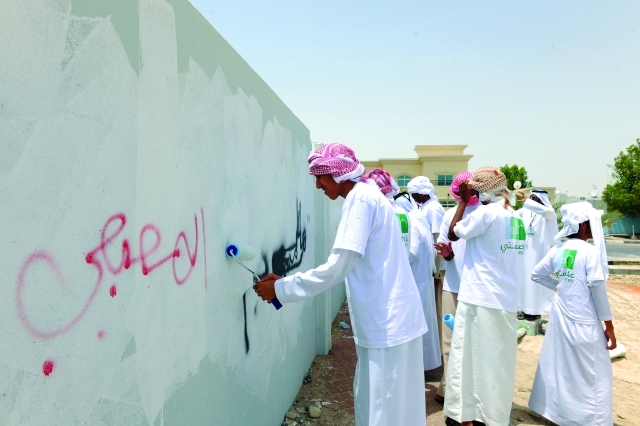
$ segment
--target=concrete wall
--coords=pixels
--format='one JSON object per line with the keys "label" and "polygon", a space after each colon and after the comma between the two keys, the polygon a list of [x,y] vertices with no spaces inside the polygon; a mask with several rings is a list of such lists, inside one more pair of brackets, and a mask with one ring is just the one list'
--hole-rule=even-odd
{"label": "concrete wall", "polygon": [[0,0],[0,242],[0,421],[3,425],[90,424],[128,425],[279,424],[318,348],[316,301],[287,305],[279,311],[260,301],[251,289],[252,275],[223,255],[227,241],[251,244],[258,256],[245,264],[260,274],[270,271],[282,274],[313,267],[318,260],[316,217],[324,215],[306,168],[310,131],[186,0],[20,0]]}

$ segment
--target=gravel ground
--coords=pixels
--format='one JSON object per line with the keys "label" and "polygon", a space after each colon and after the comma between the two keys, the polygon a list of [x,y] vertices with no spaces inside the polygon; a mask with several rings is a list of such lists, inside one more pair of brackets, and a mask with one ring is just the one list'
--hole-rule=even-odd
{"label": "gravel ground", "polygon": [[[328,356],[316,356],[291,408],[296,414],[296,419],[283,419],[290,426],[296,425],[347,426],[354,425],[353,397],[352,383],[356,360],[352,329],[342,330],[338,323],[342,321],[351,324],[345,302],[332,325],[332,348]],[[627,356],[613,361],[614,383],[614,425],[640,425],[640,405],[636,396],[640,394],[640,338],[636,332],[640,327],[640,316],[636,314],[640,309],[640,276],[611,275],[608,284],[609,297],[614,315],[614,322],[618,342],[626,346]],[[553,424],[531,411],[527,405],[541,347],[544,336],[524,336],[518,346],[518,364],[511,417],[512,425],[549,425]],[[444,426],[442,406],[433,400],[442,372],[442,368],[426,372],[425,385],[427,412],[427,424],[433,426]],[[311,418],[308,414],[308,406],[321,406],[320,418]]]}

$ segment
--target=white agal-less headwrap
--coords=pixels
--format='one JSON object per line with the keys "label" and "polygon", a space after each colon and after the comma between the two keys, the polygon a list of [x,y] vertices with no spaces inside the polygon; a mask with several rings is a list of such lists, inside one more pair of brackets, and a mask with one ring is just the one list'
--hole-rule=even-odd
{"label": "white agal-less headwrap", "polygon": [[407,185],[407,189],[410,194],[414,194],[415,193],[425,195],[429,195],[431,200],[438,201],[435,191],[434,187],[429,178],[423,176],[419,176],[412,179]]}
{"label": "white agal-less headwrap", "polygon": [[548,207],[553,208],[553,206],[552,206],[547,192],[545,192],[538,190],[532,190],[531,192],[531,196],[535,195],[537,197],[542,201],[544,205]]}
{"label": "white agal-less headwrap", "polygon": [[566,204],[561,207],[563,229],[558,233],[554,239],[556,245],[560,245],[563,237],[577,233],[579,228],[580,223],[589,221],[595,247],[598,249],[605,279],[606,280],[608,276],[608,263],[601,218],[604,212],[596,209],[588,202],[578,202],[576,203]]}
{"label": "white agal-less headwrap", "polygon": [[400,196],[395,199],[395,205],[399,207],[405,211],[405,213],[409,213],[410,211],[414,209],[414,206],[405,194],[404,196]]}

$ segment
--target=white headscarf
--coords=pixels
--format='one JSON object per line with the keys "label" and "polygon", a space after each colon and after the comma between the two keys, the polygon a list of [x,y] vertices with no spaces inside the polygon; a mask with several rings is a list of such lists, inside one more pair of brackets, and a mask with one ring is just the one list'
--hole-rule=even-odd
{"label": "white headscarf", "polygon": [[407,213],[408,213],[414,209],[414,206],[408,198],[408,197],[405,192],[403,196],[403,194],[399,194],[395,199],[395,205],[402,209],[403,210]]}
{"label": "white headscarf", "polygon": [[430,182],[429,178],[423,176],[419,176],[412,179],[407,185],[407,189],[410,194],[414,194],[415,193],[425,195],[429,195],[431,200],[438,201],[433,184]]}
{"label": "white headscarf", "polygon": [[596,209],[588,202],[578,202],[576,203],[566,204],[561,207],[562,221],[564,227],[554,238],[556,245],[561,244],[561,238],[577,233],[579,228],[579,224],[584,222],[589,221],[595,247],[598,249],[604,276],[605,274],[605,281],[608,277],[608,263],[601,218],[604,212]]}
{"label": "white headscarf", "polygon": [[540,199],[544,205],[548,207],[553,209],[553,206],[551,205],[549,197],[547,192],[542,190],[535,189],[531,191],[531,195],[534,195]]}

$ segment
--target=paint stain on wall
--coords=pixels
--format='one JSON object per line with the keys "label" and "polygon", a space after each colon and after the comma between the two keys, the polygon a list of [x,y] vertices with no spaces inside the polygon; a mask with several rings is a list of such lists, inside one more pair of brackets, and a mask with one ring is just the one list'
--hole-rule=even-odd
{"label": "paint stain on wall", "polygon": [[43,363],[42,370],[45,376],[48,376],[53,372],[55,365],[54,361],[52,359],[48,359]]}
{"label": "paint stain on wall", "polygon": [[287,246],[283,244],[274,251],[272,257],[272,269],[275,274],[281,276],[286,276],[286,274],[292,270],[297,268],[301,265],[306,248],[306,228],[302,229],[301,216],[301,206],[300,202],[297,202],[297,225],[296,229],[295,242]]}
{"label": "paint stain on wall", "polygon": [[244,334],[245,348],[245,352],[248,353],[250,347],[249,343],[249,339],[247,329],[247,325],[246,304],[246,291],[243,295],[243,303],[244,323]]}
{"label": "paint stain on wall", "polygon": [[[263,273],[258,273],[259,277],[268,274],[270,270],[277,275],[284,276],[288,273],[297,268],[302,264],[304,254],[306,251],[306,228],[302,227],[301,215],[302,207],[300,201],[296,200],[297,219],[295,237],[295,241],[288,245],[283,244],[273,250],[271,265],[268,261],[267,253],[262,252],[262,260],[264,268]],[[243,293],[244,334],[245,348],[245,353],[249,354],[250,340],[248,330],[247,305],[247,294],[254,294],[250,289]],[[254,317],[258,317],[258,307],[261,302],[259,300],[254,307]]]}

